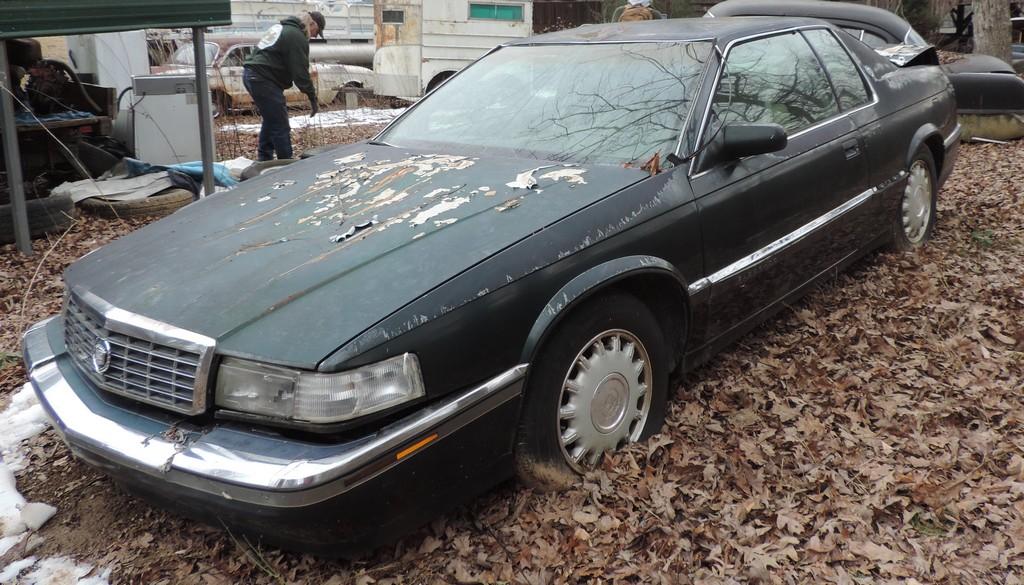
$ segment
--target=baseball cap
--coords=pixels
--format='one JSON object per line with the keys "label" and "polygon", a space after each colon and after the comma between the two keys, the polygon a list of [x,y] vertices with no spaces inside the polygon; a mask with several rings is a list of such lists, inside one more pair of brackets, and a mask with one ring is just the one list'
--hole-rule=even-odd
{"label": "baseball cap", "polygon": [[320,38],[324,38],[323,33],[326,24],[325,19],[322,13],[318,11],[310,11],[309,14],[311,19],[317,24],[319,31],[318,35]]}

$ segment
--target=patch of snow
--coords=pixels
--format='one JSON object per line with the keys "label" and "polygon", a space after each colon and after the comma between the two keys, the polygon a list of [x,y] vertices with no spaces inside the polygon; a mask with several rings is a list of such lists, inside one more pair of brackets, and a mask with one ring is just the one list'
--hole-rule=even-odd
{"label": "patch of snow", "polygon": [[[94,566],[84,563],[80,564],[68,557],[58,556],[39,560],[35,557],[27,557],[8,566],[0,575],[0,583],[11,583],[16,582],[25,585],[109,585],[111,570],[107,569],[96,575],[89,576],[94,572]],[[32,569],[23,575],[27,569]]]}
{"label": "patch of snow", "polygon": [[13,395],[8,406],[0,415],[0,428],[5,429],[0,436],[0,538],[0,548],[8,549],[20,541],[20,537],[27,529],[28,521],[36,522],[40,517],[38,508],[30,508],[28,519],[24,516],[26,501],[17,490],[13,472],[25,467],[25,456],[19,448],[21,442],[43,431],[47,425],[45,414],[30,384],[26,384],[18,392]]}
{"label": "patch of snow", "polygon": [[[21,442],[43,431],[47,426],[46,415],[29,383],[11,397],[10,404],[0,415],[0,469],[0,555],[4,555],[25,539],[28,532],[37,530],[57,512],[56,508],[45,503],[28,503],[17,490],[13,471],[24,468],[25,456],[20,447]],[[15,583],[30,585],[109,585],[110,569],[95,576],[90,576],[94,571],[91,565],[77,563],[68,557],[54,557],[40,560],[33,556],[11,562],[0,570],[0,584]]]}
{"label": "patch of snow", "polygon": [[21,518],[28,530],[36,531],[52,517],[58,511],[55,507],[48,504],[35,502],[25,504],[21,509]]}
{"label": "patch of snow", "polygon": [[[301,114],[290,117],[290,127],[294,130],[309,127],[339,127],[388,123],[404,112],[405,108],[392,109],[358,108],[357,109],[322,112],[311,118],[305,114]],[[222,131],[235,131],[245,133],[256,133],[260,131],[261,124],[235,124],[222,127]]]}
{"label": "patch of snow", "polygon": [[[0,556],[2,556],[14,546],[20,543],[25,537],[25,533],[16,535],[0,538]],[[1,578],[0,582],[3,582]]]}
{"label": "patch of snow", "polygon": [[27,502],[16,489],[14,474],[5,463],[0,462],[0,536],[9,537],[20,535],[27,529],[21,517],[21,509]]}
{"label": "patch of snow", "polygon": [[31,556],[11,563],[5,567],[0,572],[0,583],[4,584],[13,583],[19,574],[25,569],[31,566],[36,562],[36,558]]}
{"label": "patch of snow", "polygon": [[0,413],[0,429],[4,429],[0,436],[0,454],[11,471],[20,471],[24,466],[23,456],[18,447],[21,442],[45,430],[48,424],[45,413],[36,396],[30,384],[25,384],[22,389],[13,395],[7,409]]}

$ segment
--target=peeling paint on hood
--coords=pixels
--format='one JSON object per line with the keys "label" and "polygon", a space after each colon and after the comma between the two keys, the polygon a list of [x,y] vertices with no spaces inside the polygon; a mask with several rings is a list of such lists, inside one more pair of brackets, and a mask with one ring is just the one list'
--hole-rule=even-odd
{"label": "peeling paint on hood", "polygon": [[471,200],[467,197],[457,197],[459,198],[446,199],[439,203],[421,212],[417,215],[409,222],[410,226],[418,226],[430,219],[436,216],[455,209]]}
{"label": "peeling paint on hood", "polygon": [[541,179],[561,180],[563,179],[572,184],[578,184],[585,185],[586,183],[582,176],[586,171],[586,169],[574,168],[564,168],[558,170],[550,171],[540,176]]}
{"label": "peeling paint on hood", "polygon": [[532,189],[538,185],[537,181],[532,174],[537,171],[555,166],[556,165],[545,165],[524,171],[518,174],[517,175],[514,181],[506,183],[506,186],[515,189]]}
{"label": "peeling paint on hood", "polygon": [[[219,352],[300,367],[315,367],[319,360],[403,306],[501,250],[616,191],[648,177],[647,172],[610,165],[580,165],[556,171],[557,178],[536,177],[542,189],[520,190],[505,186],[501,179],[553,166],[537,160],[443,154],[358,143],[339,150],[336,159],[317,157],[298,161],[270,175],[245,181],[233,190],[204,199],[107,245],[72,265],[64,275],[70,286],[82,286],[115,306],[217,339]],[[486,192],[472,186],[499,184]],[[581,184],[572,178],[587,176]],[[413,229],[395,229],[408,223]]]}

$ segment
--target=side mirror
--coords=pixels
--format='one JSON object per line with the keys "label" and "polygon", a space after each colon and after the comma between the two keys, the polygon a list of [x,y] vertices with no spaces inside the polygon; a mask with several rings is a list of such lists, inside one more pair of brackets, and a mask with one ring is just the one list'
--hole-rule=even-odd
{"label": "side mirror", "polygon": [[733,159],[779,151],[785,148],[788,142],[786,131],[779,124],[728,124],[723,130],[723,154],[728,158]]}

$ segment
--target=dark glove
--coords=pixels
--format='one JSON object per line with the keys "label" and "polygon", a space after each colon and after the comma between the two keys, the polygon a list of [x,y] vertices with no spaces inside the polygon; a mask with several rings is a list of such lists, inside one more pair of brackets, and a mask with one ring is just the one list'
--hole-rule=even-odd
{"label": "dark glove", "polygon": [[319,111],[319,106],[317,98],[315,96],[310,98],[310,106],[311,110],[310,117],[315,116]]}

